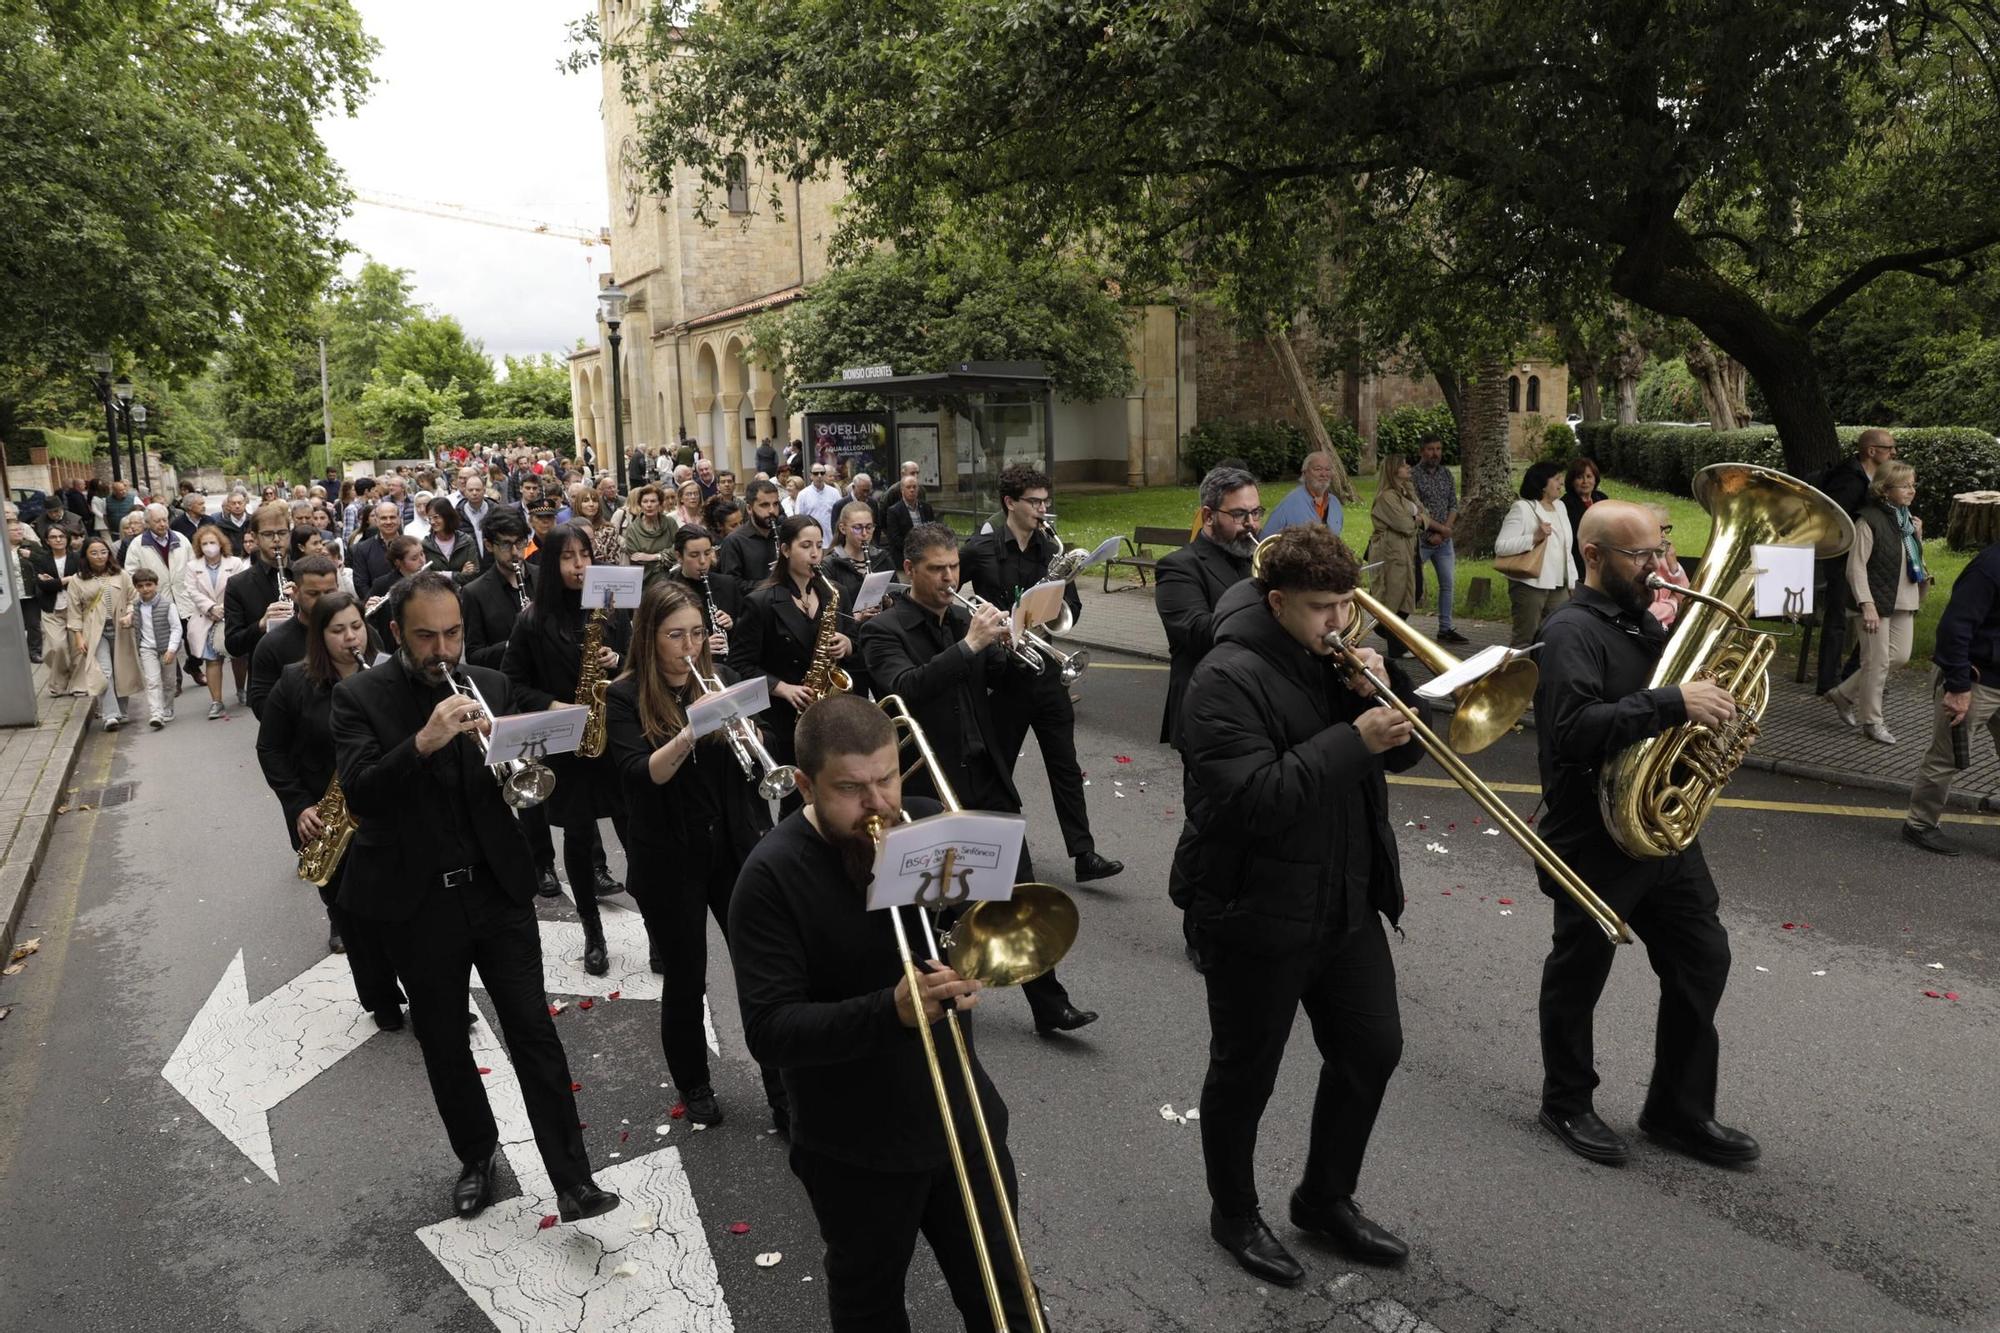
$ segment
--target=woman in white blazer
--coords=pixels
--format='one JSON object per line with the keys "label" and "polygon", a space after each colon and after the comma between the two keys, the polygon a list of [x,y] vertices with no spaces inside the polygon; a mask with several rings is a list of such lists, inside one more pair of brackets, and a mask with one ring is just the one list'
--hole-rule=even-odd
{"label": "woman in white blazer", "polygon": [[1508,575],[1512,616],[1510,647],[1525,648],[1534,643],[1543,619],[1567,601],[1579,577],[1572,558],[1572,532],[1568,514],[1560,499],[1565,473],[1561,464],[1540,461],[1529,467],[1520,486],[1519,497],[1508,513],[1495,540],[1495,556],[1521,555],[1541,544],[1542,558],[1539,571],[1530,576]]}

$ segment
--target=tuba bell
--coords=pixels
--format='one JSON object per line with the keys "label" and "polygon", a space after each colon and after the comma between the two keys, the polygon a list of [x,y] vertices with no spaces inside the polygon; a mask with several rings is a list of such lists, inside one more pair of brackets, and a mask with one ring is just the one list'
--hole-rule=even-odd
{"label": "tuba bell", "polygon": [[1755,593],[1755,545],[1810,546],[1819,560],[1843,555],[1853,542],[1853,521],[1837,504],[1809,484],[1777,471],[1741,463],[1721,463],[1704,468],[1694,477],[1693,496],[1714,518],[1713,532],[1692,586],[1683,590],[1652,574],[1647,586],[1674,590],[1694,603],[1682,614],[1647,687],[1662,688],[1708,679],[1730,690],[1738,712],[1721,730],[1686,723],[1628,747],[1604,766],[1597,791],[1605,825],[1622,852],[1636,859],[1656,859],[1682,852],[1693,842],[1720,793],[1754,741],[1769,698],[1768,665],[1776,650],[1775,636],[1748,624]]}

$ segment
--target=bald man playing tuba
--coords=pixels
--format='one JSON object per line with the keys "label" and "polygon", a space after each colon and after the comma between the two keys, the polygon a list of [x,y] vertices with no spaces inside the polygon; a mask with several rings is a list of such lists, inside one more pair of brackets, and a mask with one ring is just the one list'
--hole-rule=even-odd
{"label": "bald man playing tuba", "polygon": [[[1683,724],[1723,725],[1736,713],[1730,691],[1711,681],[1647,688],[1670,636],[1648,609],[1654,594],[1646,583],[1666,554],[1661,525],[1648,508],[1605,500],[1586,510],[1578,534],[1586,578],[1570,601],[1550,615],[1541,628],[1540,683],[1535,697],[1540,773],[1548,807],[1541,835],[1625,919],[1644,944],[1660,983],[1655,1062],[1638,1128],[1673,1151],[1725,1166],[1755,1161],[1761,1149],[1752,1137],[1715,1119],[1720,1040],[1714,1022],[1731,963],[1727,935],[1717,915],[1718,895],[1697,840],[1679,854],[1641,861],[1622,852],[1604,823],[1597,794],[1601,768],[1628,746]],[[1554,901],[1553,946],[1544,966],[1539,1009],[1545,1077],[1539,1120],[1571,1150],[1593,1162],[1619,1164],[1631,1149],[1594,1111],[1593,1014],[1614,959],[1615,946],[1543,870],[1538,872],[1542,890]]]}

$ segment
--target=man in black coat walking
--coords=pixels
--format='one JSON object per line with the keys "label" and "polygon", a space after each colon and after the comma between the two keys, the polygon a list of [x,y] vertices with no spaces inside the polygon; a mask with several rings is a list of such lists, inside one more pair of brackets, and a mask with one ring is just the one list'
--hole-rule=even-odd
{"label": "man in black coat walking", "polygon": [[447,576],[425,570],[397,586],[390,617],[400,646],[390,662],[342,681],[334,691],[331,718],[340,781],[350,810],[359,821],[339,899],[341,908],[378,922],[407,992],[435,1101],[462,1169],[453,1192],[453,1207],[462,1218],[476,1215],[490,1203],[498,1132],[463,1022],[472,967],[477,966],[517,1071],[524,1104],[564,1222],[599,1215],[618,1206],[618,1197],[596,1186],[582,1139],[569,1066],[548,1011],[528,847],[475,738],[491,726],[483,709],[451,689],[448,676],[470,676],[493,709],[510,712],[509,682],[501,673],[461,665],[463,624],[457,588]]}
{"label": "man in black coat walking", "polygon": [[[1212,1207],[1211,1234],[1248,1272],[1286,1286],[1305,1273],[1260,1217],[1254,1169],[1254,1142],[1298,1008],[1306,1009],[1322,1059],[1303,1180],[1290,1199],[1293,1225],[1329,1237],[1351,1257],[1377,1263],[1400,1263],[1408,1247],[1359,1211],[1353,1197],[1368,1140],[1402,1045],[1394,972],[1382,918],[1395,923],[1405,903],[1384,770],[1407,770],[1423,755],[1408,719],[1372,698],[1374,688],[1338,654],[1337,642],[1351,622],[1359,562],[1332,531],[1311,523],[1284,531],[1264,549],[1260,575],[1225,592],[1215,612],[1214,647],[1191,679],[1181,735],[1194,795],[1186,814],[1195,834],[1192,914],[1206,982],[1211,1030],[1210,1059],[1201,1099],[1203,1152]],[[1355,657],[1424,715],[1423,706],[1372,648]]]}
{"label": "man in black coat walking", "polygon": [[349,545],[347,562],[354,575],[354,588],[365,598],[369,590],[393,570],[393,565],[388,552],[388,543],[402,534],[402,520],[396,503],[385,499],[376,503],[370,510],[366,533]]}
{"label": "man in black coat walking", "polygon": [[259,639],[251,655],[246,697],[254,715],[262,720],[265,702],[287,666],[305,659],[307,647],[307,626],[319,598],[338,589],[338,569],[327,556],[309,556],[295,562],[290,571],[294,595],[291,615],[277,622]]}
{"label": "man in black coat walking", "polygon": [[[900,695],[923,728],[957,798],[965,808],[1015,813],[1022,807],[1005,758],[1005,738],[989,707],[989,683],[1014,667],[1000,639],[1008,617],[990,606],[974,617],[951,597],[958,584],[959,556],[955,534],[934,523],[914,530],[903,572],[912,590],[859,629],[856,643],[870,677],[883,695]],[[1039,1033],[1074,1030],[1096,1020],[1098,1014],[1075,1007],[1053,970],[1022,987]],[[1016,882],[1034,880],[1031,858],[1024,841]],[[926,773],[914,775],[907,788],[924,795],[937,795]]]}
{"label": "man in black coat walking", "polygon": [[[253,542],[249,567],[230,577],[224,588],[225,649],[232,659],[243,659],[247,676],[248,660],[267,631],[292,614],[292,607],[280,598],[281,584],[280,561],[291,532],[290,506],[278,500],[259,506],[250,524]],[[239,701],[245,701],[241,686],[239,677]]]}

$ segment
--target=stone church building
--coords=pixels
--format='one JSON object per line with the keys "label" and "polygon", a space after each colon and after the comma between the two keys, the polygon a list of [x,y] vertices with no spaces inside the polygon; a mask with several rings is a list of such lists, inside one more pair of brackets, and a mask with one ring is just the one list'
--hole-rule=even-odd
{"label": "stone church building", "polygon": [[[843,187],[838,179],[788,186],[783,217],[767,209],[770,183],[755,158],[742,160],[711,226],[694,217],[695,177],[682,172],[669,195],[648,193],[636,164],[636,115],[620,89],[617,69],[601,70],[603,151],[612,207],[609,275],[628,297],[620,335],[621,415],[626,446],[672,444],[684,431],[709,455],[748,478],[758,442],[809,438],[805,414],[786,399],[783,369],[758,363],[748,346],[748,320],[802,299],[829,267],[828,248]],[[944,507],[989,503],[992,479],[1010,461],[1042,461],[1059,484],[1157,485],[1188,481],[1180,456],[1180,439],[1202,419],[1298,420],[1296,402],[1263,341],[1239,339],[1219,314],[1151,304],[1133,310],[1128,342],[1133,384],[1124,398],[1085,403],[1054,400],[1045,411],[1040,395],[989,396],[977,422],[954,412],[898,410],[885,464],[915,457]],[[1337,406],[1369,439],[1378,416],[1406,403],[1440,401],[1434,383],[1401,376],[1362,374],[1316,384],[1320,402]],[[571,356],[575,432],[607,455],[613,439],[613,386],[605,339]],[[598,0],[606,34],[643,21],[646,7],[635,0]],[[943,366],[894,366],[897,375],[949,370]],[[1548,388],[1558,420],[1567,389]],[[1562,368],[1541,368],[1538,383],[1548,386]]]}

